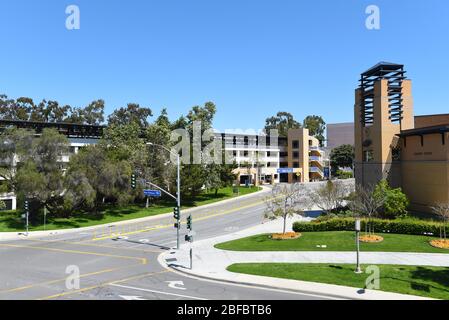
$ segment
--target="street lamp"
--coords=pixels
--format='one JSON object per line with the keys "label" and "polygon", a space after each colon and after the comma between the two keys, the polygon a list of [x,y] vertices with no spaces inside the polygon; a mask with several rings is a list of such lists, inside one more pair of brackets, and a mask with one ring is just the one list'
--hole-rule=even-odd
{"label": "street lamp", "polygon": [[[181,205],[181,201],[180,194],[181,196],[180,187],[180,158],[179,154],[174,152],[168,148],[162,145],[156,144],[149,142],[147,145],[159,147],[165,150],[171,154],[172,155],[176,155],[177,161],[177,196],[176,198],[177,202],[177,206],[180,210]],[[179,219],[177,219],[177,225],[178,223],[177,230],[177,249],[179,249],[180,241],[179,231],[180,227],[180,216],[179,214]]]}
{"label": "street lamp", "polygon": [[363,272],[362,271],[360,265],[360,261],[359,257],[360,253],[360,243],[359,236],[361,229],[361,222],[359,218],[356,218],[355,222],[356,240],[357,259],[357,264],[356,268],[355,273],[359,274]]}

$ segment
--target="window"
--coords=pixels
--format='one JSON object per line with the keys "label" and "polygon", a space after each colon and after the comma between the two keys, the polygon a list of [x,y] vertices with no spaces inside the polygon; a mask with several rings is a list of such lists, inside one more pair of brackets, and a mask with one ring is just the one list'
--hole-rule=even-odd
{"label": "window", "polygon": [[299,168],[300,166],[299,167],[299,162],[293,162],[293,168]]}
{"label": "window", "polygon": [[288,152],[280,152],[280,157],[288,157]]}
{"label": "window", "polygon": [[248,151],[244,151],[244,157],[248,157],[248,153],[249,155]]}
{"label": "window", "polygon": [[267,162],[267,167],[271,167],[271,162]]}
{"label": "window", "polygon": [[292,143],[292,148],[295,149],[299,149],[299,140],[293,140]]}
{"label": "window", "polygon": [[271,152],[269,150],[267,153],[267,157],[271,157]]}
{"label": "window", "polygon": [[237,155],[237,151],[234,150],[233,152],[233,156],[236,157]]}
{"label": "window", "polygon": [[249,140],[248,136],[245,136],[244,139],[244,145],[247,146],[249,142]]}
{"label": "window", "polygon": [[288,167],[288,163],[286,162],[281,162],[280,165],[281,168],[287,168]]}
{"label": "window", "polygon": [[309,140],[309,146],[312,146],[312,140]]}
{"label": "window", "polygon": [[298,151],[294,151],[293,154],[293,159],[298,159],[299,157],[299,152]]}
{"label": "window", "polygon": [[233,139],[233,145],[235,146],[237,141],[236,138],[236,136],[234,136]]}

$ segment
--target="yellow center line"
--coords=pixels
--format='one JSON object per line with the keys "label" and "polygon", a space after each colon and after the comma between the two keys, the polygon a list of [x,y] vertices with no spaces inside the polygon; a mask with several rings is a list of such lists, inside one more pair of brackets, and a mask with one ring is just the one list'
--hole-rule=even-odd
{"label": "yellow center line", "polygon": [[[123,233],[110,235],[102,237],[98,237],[92,238],[91,242],[92,241],[97,241],[109,239],[113,238],[117,236],[123,236],[136,234],[155,230],[169,228],[173,226],[173,224],[168,224],[164,225],[160,225],[153,227],[146,228],[130,232]],[[195,221],[200,221],[208,219],[219,216],[225,215],[244,209],[250,208],[261,204],[265,202],[262,200],[248,205],[240,206],[236,208],[224,211],[219,213],[202,216],[198,218],[195,219]]]}
{"label": "yellow center line", "polygon": [[74,294],[92,290],[98,288],[106,286],[113,284],[121,283],[132,280],[139,279],[150,276],[163,273],[172,272],[171,270],[162,270],[164,271],[156,272],[146,273],[142,275],[135,276],[122,279],[115,280],[84,288],[76,290],[64,292],[57,294],[48,296],[41,298],[35,299],[38,300],[47,300],[54,299]]}
{"label": "yellow center line", "polygon": [[[3,290],[0,291],[0,294],[16,292],[21,291],[39,286],[43,286],[65,281],[67,278],[65,277],[63,278],[57,279],[44,282],[36,283],[33,284],[15,288]],[[106,269],[101,270],[85,274],[81,274],[79,278],[84,278],[100,274],[107,273],[133,267],[135,266],[142,265],[141,263],[137,263],[139,264],[128,265],[130,266],[121,267]]]}
{"label": "yellow center line", "polygon": [[99,253],[87,251],[74,250],[62,249],[44,247],[36,246],[14,245],[12,245],[14,244],[0,244],[0,247],[7,247],[27,249],[38,250],[42,250],[67,253],[75,254],[90,255],[100,256],[107,257],[122,259],[137,260],[141,262],[143,264],[147,264],[147,260],[146,258],[142,258],[129,256],[115,255],[113,254]]}
{"label": "yellow center line", "polygon": [[123,247],[110,246],[108,245],[93,244],[75,241],[75,242],[63,240],[53,240],[33,239],[22,239],[22,240],[34,242],[53,243],[57,243],[75,245],[94,247],[120,250],[131,251],[141,252],[152,253],[159,253],[162,251],[160,250],[154,250],[142,249]]}

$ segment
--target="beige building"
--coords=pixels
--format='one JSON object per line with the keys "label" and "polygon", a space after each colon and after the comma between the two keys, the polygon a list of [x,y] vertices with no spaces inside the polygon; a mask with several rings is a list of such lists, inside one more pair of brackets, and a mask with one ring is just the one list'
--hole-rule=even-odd
{"label": "beige building", "polygon": [[263,184],[305,182],[320,180],[324,179],[324,172],[325,154],[322,148],[320,148],[318,139],[309,135],[308,129],[290,129],[288,133],[287,137],[277,137],[270,141],[267,136],[261,135],[255,135],[235,134],[229,133],[216,135],[224,141],[225,150],[231,153],[237,163],[238,167],[235,171],[241,184],[249,183],[254,184]]}
{"label": "beige building", "polygon": [[361,75],[360,86],[355,92],[355,106],[354,110],[355,128],[355,171],[356,183],[366,186],[375,184],[382,179],[387,179],[392,187],[401,187],[411,201],[411,210],[417,210],[430,211],[430,206],[436,203],[449,201],[449,149],[447,145],[449,130],[449,115],[432,115],[413,117],[412,81],[406,78],[403,65],[381,62]]}

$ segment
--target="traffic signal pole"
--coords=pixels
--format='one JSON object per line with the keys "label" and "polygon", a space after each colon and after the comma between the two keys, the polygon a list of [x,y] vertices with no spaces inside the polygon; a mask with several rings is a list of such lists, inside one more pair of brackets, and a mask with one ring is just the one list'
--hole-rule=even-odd
{"label": "traffic signal pole", "polygon": [[[180,194],[181,196],[180,187],[180,157],[178,153],[177,156],[177,205],[180,211],[181,205],[181,201]],[[179,216],[177,221],[178,225],[177,232],[177,248],[179,251],[180,245],[180,234],[179,229],[180,231],[180,226],[181,212],[179,212]]]}

